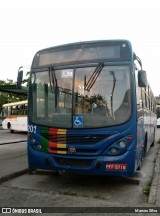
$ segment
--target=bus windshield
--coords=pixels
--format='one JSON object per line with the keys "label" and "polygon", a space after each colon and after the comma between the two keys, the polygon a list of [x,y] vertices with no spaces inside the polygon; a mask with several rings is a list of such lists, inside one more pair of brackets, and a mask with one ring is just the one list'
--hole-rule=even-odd
{"label": "bus windshield", "polygon": [[54,69],[50,68],[46,69],[40,69],[32,72],[31,77],[31,92],[32,106],[30,116],[31,121],[36,124],[62,128],[95,128],[112,126],[126,122],[129,118],[131,114],[130,67],[129,65],[111,65],[109,66],[101,64],[95,66],[76,67],[65,69]]}

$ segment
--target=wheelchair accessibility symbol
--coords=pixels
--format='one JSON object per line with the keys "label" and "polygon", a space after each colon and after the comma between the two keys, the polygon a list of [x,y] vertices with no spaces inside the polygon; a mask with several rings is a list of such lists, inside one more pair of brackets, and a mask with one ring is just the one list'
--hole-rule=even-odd
{"label": "wheelchair accessibility symbol", "polygon": [[74,127],[83,127],[83,117],[81,116],[73,116],[73,121]]}

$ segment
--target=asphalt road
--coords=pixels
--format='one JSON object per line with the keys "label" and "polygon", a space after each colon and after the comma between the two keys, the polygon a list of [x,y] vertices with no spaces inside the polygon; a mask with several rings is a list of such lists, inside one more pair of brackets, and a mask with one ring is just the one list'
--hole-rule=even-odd
{"label": "asphalt road", "polygon": [[[133,212],[136,207],[151,208],[156,206],[148,204],[148,195],[144,192],[152,180],[155,160],[159,144],[156,143],[154,147],[151,148],[143,162],[141,171],[137,172],[135,178],[128,179],[116,177],[96,176],[85,176],[62,171],[59,176],[54,172],[38,172],[31,174],[27,173],[5,181],[0,184],[0,207],[6,207],[59,207],[62,211],[61,207],[73,207],[74,210],[77,207],[128,207],[133,207]],[[11,135],[9,132],[0,130],[0,140],[12,140],[12,144],[7,144],[3,145],[1,141],[0,150],[0,176],[5,175],[5,173],[17,172],[17,170],[25,170],[27,167],[27,163],[26,142],[18,142],[22,139],[26,139],[26,134],[16,133]],[[155,139],[158,140],[160,136],[160,130],[159,128]],[[71,213],[61,213],[61,215],[71,215]],[[81,215],[81,213],[77,213],[76,216]],[[96,216],[102,214],[96,213]],[[117,213],[113,214],[111,215],[117,215]],[[13,143],[15,139],[17,141]],[[94,215],[93,213],[88,215]]]}

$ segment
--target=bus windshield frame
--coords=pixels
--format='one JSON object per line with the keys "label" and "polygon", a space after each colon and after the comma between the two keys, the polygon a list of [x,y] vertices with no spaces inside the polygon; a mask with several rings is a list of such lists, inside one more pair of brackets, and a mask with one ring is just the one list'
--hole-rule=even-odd
{"label": "bus windshield frame", "polygon": [[131,72],[129,64],[113,64],[103,63],[101,64],[75,65],[71,67],[62,68],[58,67],[53,67],[42,69],[32,70],[30,87],[32,92],[30,104],[32,104],[31,108],[30,117],[32,123],[46,126],[62,128],[72,128],[77,129],[84,128],[97,128],[113,126],[124,123],[124,122],[128,121],[131,115]]}

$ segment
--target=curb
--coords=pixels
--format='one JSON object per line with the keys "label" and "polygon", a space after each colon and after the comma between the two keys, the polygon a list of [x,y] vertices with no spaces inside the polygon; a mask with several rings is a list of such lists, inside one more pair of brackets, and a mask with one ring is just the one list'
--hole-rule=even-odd
{"label": "curb", "polygon": [[158,182],[160,178],[160,148],[159,146],[157,156],[156,158],[154,171],[153,176],[151,187],[149,195],[148,202],[150,204],[156,204],[158,193],[157,195]]}
{"label": "curb", "polygon": [[14,172],[16,173],[9,174],[5,176],[0,176],[0,183],[2,183],[9,180],[20,176],[29,172],[29,168],[27,168],[25,169],[20,171]]}
{"label": "curb", "polygon": [[0,144],[1,145],[10,144],[23,142],[27,142],[27,139],[23,139],[25,140],[20,140],[10,141],[12,140],[8,141],[3,141],[5,142],[1,141]]}

